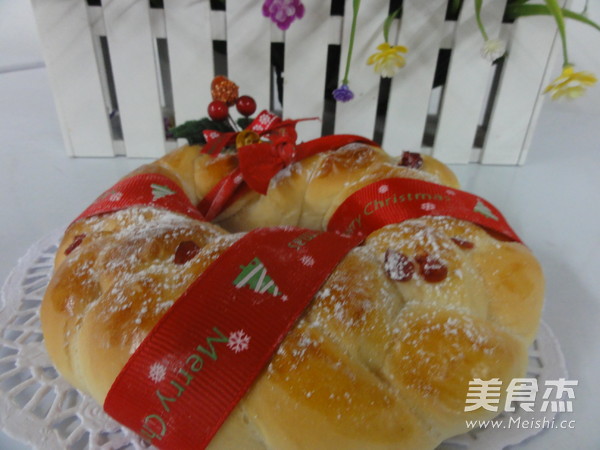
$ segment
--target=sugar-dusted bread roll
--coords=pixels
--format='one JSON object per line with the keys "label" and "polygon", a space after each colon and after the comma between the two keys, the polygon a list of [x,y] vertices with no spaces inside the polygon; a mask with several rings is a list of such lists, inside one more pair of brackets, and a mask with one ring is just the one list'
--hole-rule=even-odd
{"label": "sugar-dusted bread roll", "polygon": [[[364,244],[353,249],[336,267],[265,369],[212,440],[210,448],[279,449],[431,449],[450,436],[466,432],[465,419],[488,419],[495,414],[483,409],[464,412],[469,381],[475,378],[508,380],[525,375],[528,348],[537,332],[543,297],[543,278],[539,263],[523,244],[498,239],[475,224],[447,217],[425,217],[387,226],[369,235]],[[61,374],[80,390],[90,393],[101,405],[116,376],[148,333],[191,283],[235,241],[252,228],[279,225],[295,225],[323,231],[334,211],[349,195],[368,184],[391,177],[415,178],[457,187],[457,179],[447,167],[428,156],[419,170],[402,166],[380,149],[361,144],[353,144],[293,163],[273,178],[266,196],[248,190],[210,223],[152,207],[136,207],[76,221],[67,229],[57,254],[54,273],[41,307],[42,326],[48,352]],[[188,145],[133,173],[162,173],[178,184],[196,205],[220,179],[238,166],[234,153],[213,157],[199,153],[199,148]],[[178,248],[190,240],[200,249],[192,259],[177,260]],[[414,272],[407,280],[398,265],[409,260]],[[416,264],[425,257],[427,264]]]}

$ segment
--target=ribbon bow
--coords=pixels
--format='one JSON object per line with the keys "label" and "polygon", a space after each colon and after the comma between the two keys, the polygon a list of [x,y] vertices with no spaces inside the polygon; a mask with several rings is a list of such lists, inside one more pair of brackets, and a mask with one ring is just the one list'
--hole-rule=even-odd
{"label": "ribbon bow", "polygon": [[[208,221],[213,220],[236,195],[240,194],[244,184],[251,189],[261,194],[266,195],[271,179],[279,172],[294,163],[322,152],[336,149],[348,144],[357,142],[375,146],[379,146],[374,142],[358,135],[336,135],[326,136],[296,145],[297,135],[294,127],[299,121],[312,119],[288,120],[284,121],[264,110],[252,123],[248,128],[240,133],[222,133],[214,134],[207,139],[207,144],[201,152],[217,156],[226,146],[235,142],[238,136],[247,131],[255,132],[266,139],[261,141],[239,146],[237,152],[239,167],[220,181],[204,198],[199,205],[200,210]],[[205,134],[218,132],[206,131]]]}
{"label": "ribbon bow", "polygon": [[247,185],[253,190],[266,195],[271,179],[279,172],[292,164],[322,152],[336,149],[348,144],[356,142],[379,146],[374,142],[361,136],[351,135],[330,135],[296,145],[289,136],[277,137],[272,137],[270,142],[262,142],[238,148],[238,155],[240,172]]}
{"label": "ribbon bow", "polygon": [[[216,156],[219,154],[228,146],[234,145],[240,147],[238,140],[242,135],[242,142],[249,135],[253,135],[258,137],[265,136],[292,134],[295,142],[297,136],[294,128],[296,123],[301,120],[283,120],[269,111],[263,110],[251,123],[246,129],[240,132],[221,132],[214,130],[204,130],[203,134],[207,143],[200,152]],[[312,120],[310,119],[300,119],[303,120]]]}

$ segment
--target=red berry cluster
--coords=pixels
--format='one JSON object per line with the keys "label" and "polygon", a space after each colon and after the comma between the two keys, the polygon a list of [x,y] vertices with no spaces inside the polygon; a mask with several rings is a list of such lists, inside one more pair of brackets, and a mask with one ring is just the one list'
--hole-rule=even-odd
{"label": "red berry cluster", "polygon": [[238,96],[238,86],[234,83],[223,76],[218,76],[213,81],[211,87],[211,92],[213,100],[208,106],[208,114],[211,119],[215,121],[225,121],[229,116],[229,107],[235,104],[237,111],[244,116],[248,117],[256,111],[256,103],[254,99],[248,95]]}

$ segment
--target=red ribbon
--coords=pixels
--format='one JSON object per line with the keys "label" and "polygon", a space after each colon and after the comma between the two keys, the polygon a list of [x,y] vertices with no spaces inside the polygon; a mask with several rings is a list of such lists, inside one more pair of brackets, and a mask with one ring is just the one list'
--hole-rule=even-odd
{"label": "red ribbon", "polygon": [[[252,231],[229,248],[195,281],[160,320],[127,363],[108,392],[104,407],[110,415],[159,447],[169,449],[205,447],[263,369],[299,316],[341,259],[370,233],[386,225],[422,216],[449,216],[470,221],[517,241],[518,237],[495,207],[480,197],[453,188],[413,179],[391,178],[370,184],[349,196],[333,215],[325,232],[288,227],[263,228]],[[200,218],[178,186],[167,178],[152,173],[123,180],[108,191],[80,217],[107,212],[117,204],[119,208],[140,204],[162,207]],[[329,136],[292,147],[276,139],[269,145],[260,145],[252,150],[259,153],[269,152],[268,176],[278,166],[286,166],[297,160],[356,140],[357,136]],[[230,184],[235,187],[244,172],[241,164]],[[255,160],[249,148],[247,157]],[[224,184],[222,193],[231,189]]]}
{"label": "red ribbon", "polygon": [[290,134],[271,136],[271,141],[247,145],[238,149],[239,168],[224,178],[204,197],[199,206],[200,209],[208,221],[212,220],[238,195],[244,183],[250,188],[262,194],[266,194],[271,179],[282,170],[292,164],[319,153],[340,148],[348,144],[357,142],[373,146],[379,146],[374,142],[361,136],[353,135],[332,135],[319,138],[296,145],[291,139]]}
{"label": "red ribbon", "polygon": [[467,192],[441,185],[420,180],[404,178],[391,178],[372,183],[350,195],[338,208],[330,219],[327,230],[331,231],[366,236],[384,226],[423,216],[448,216],[472,222],[502,235],[511,240],[522,242],[497,208],[482,198]]}
{"label": "red ribbon", "polygon": [[379,146],[374,142],[361,136],[351,135],[332,135],[319,138],[297,145],[285,137],[272,139],[271,142],[253,144],[238,149],[238,156],[241,173],[245,181],[250,188],[262,194],[266,194],[271,179],[280,171],[291,164],[302,160],[319,153],[340,148],[351,143],[362,143],[374,146]]}
{"label": "red ribbon", "polygon": [[135,206],[149,206],[168,210],[189,216],[194,219],[204,221],[204,217],[192,203],[179,185],[166,176],[152,173],[131,176],[120,181],[102,194],[83,212],[73,222],[89,217],[117,211]]}
{"label": "red ribbon", "polygon": [[388,224],[428,215],[446,215],[471,221],[518,241],[517,236],[497,209],[479,197],[453,188],[413,179],[394,178],[379,181],[355,192],[335,212],[328,225],[328,233],[292,227],[260,228],[249,233],[224,252],[184,293],[153,329],[124,367],[108,393],[104,407],[110,415],[159,447],[165,449],[204,448],[259,375],[299,316],[341,259],[370,233]]}
{"label": "red ribbon", "polygon": [[114,418],[162,449],[188,449],[205,447],[263,369],[299,316],[344,255],[358,244],[360,238],[290,227],[256,229],[235,243],[196,280],[160,320],[130,359],[113,384],[105,400],[104,409]]}
{"label": "red ribbon", "polygon": [[[265,136],[288,135],[292,137],[294,142],[297,137],[295,130],[296,123],[306,120],[314,120],[316,119],[283,120],[276,115],[264,109],[252,122],[245,130],[254,132],[259,136]],[[221,132],[214,130],[204,130],[203,133],[206,143],[201,152],[215,156],[219,154],[228,146],[235,145],[237,137],[241,132]]]}
{"label": "red ribbon", "polygon": [[[266,194],[271,179],[280,171],[293,163],[309,157],[318,153],[339,148],[350,143],[359,142],[374,146],[379,146],[374,142],[361,136],[347,135],[339,135],[322,137],[305,143],[296,144],[297,136],[295,126],[300,121],[317,119],[283,120],[274,114],[263,110],[246,129],[265,139],[263,141],[243,146],[237,149],[239,168],[225,177],[203,198],[198,207],[208,221],[213,220],[235,197],[241,193],[244,185],[261,194]],[[219,154],[228,146],[236,145],[236,140],[241,132],[229,132],[223,133],[213,130],[205,130],[203,133],[207,142],[201,152],[215,156]]]}

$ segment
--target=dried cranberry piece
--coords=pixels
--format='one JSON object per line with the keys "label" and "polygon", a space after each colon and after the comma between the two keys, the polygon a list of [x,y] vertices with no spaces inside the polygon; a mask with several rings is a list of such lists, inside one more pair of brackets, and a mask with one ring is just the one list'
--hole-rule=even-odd
{"label": "dried cranberry piece", "polygon": [[385,254],[384,268],[389,278],[395,281],[399,281],[403,282],[408,281],[412,278],[415,270],[414,265],[407,256],[393,249],[388,249]]}
{"label": "dried cranberry piece", "polygon": [[80,234],[75,236],[71,244],[65,249],[64,254],[68,255],[78,247],[83,241],[86,236],[86,234]]}
{"label": "dried cranberry piece", "polygon": [[448,272],[448,268],[442,261],[435,257],[426,253],[418,255],[415,259],[419,265],[421,275],[427,282],[434,283],[443,281],[447,276]]}
{"label": "dried cranberry piece", "polygon": [[423,165],[423,160],[422,156],[418,153],[408,151],[404,151],[400,162],[400,166],[404,166],[410,168],[416,169],[420,169]]}
{"label": "dried cranberry piece", "polygon": [[174,263],[179,265],[184,264],[195,257],[198,253],[200,249],[193,241],[182,241],[178,246],[176,250],[174,259]]}
{"label": "dried cranberry piece", "polygon": [[474,248],[474,243],[468,240],[457,237],[454,237],[450,239],[458,246],[462,249],[469,250],[473,248]]}

